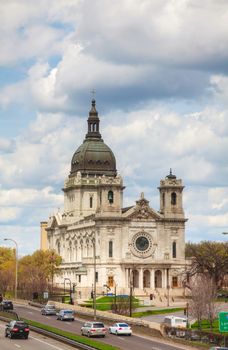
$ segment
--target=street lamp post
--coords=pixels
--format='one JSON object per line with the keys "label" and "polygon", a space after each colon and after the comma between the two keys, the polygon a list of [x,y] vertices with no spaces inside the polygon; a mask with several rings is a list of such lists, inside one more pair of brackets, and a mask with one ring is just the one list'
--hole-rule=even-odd
{"label": "street lamp post", "polygon": [[17,294],[18,278],[18,245],[16,241],[12,239],[8,238],[5,238],[4,241],[12,241],[15,245],[15,299],[17,299]]}
{"label": "street lamp post", "polygon": [[72,297],[71,292],[72,294],[71,282],[70,278],[64,278],[64,297],[65,295],[66,288],[65,285],[65,281],[69,281],[70,287],[70,304],[72,304]]}

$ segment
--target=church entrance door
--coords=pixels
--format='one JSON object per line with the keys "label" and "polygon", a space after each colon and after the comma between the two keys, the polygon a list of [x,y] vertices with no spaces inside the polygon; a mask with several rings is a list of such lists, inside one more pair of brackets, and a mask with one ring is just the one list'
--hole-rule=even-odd
{"label": "church entrance door", "polygon": [[143,273],[143,288],[150,288],[150,272],[149,270],[145,270]]}
{"label": "church entrance door", "polygon": [[161,270],[156,270],[155,273],[155,288],[162,288],[162,274]]}
{"label": "church entrance door", "polygon": [[137,270],[133,270],[132,272],[133,276],[133,286],[134,288],[138,288],[139,286],[139,272]]}

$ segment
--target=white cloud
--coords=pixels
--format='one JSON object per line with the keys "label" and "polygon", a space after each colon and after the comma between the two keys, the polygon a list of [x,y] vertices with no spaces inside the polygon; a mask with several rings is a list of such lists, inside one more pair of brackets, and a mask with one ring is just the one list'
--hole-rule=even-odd
{"label": "white cloud", "polygon": [[101,56],[110,60],[147,62],[153,59],[155,62],[182,65],[202,64],[213,59],[214,61],[227,58],[228,50],[225,44],[228,35],[227,30],[227,19],[226,2],[218,1],[209,1],[206,5],[193,1],[179,1],[159,0],[151,2],[147,1],[121,1],[121,9],[118,2],[113,2],[111,6],[109,1],[104,0],[97,2],[84,1],[83,15],[81,19],[78,32],[78,36],[83,42],[88,43],[88,51],[92,52],[95,56]]}
{"label": "white cloud", "polygon": [[21,136],[15,140],[15,149],[10,153],[0,154],[0,169],[5,169],[0,174],[0,183],[7,187],[12,186],[17,186],[21,188],[26,187],[46,187],[47,185],[54,186],[58,185],[60,187],[70,170],[70,163],[74,152],[79,142],[76,140],[84,138],[83,131],[85,125],[81,119],[75,118],[70,118],[60,114],[39,113],[36,119]]}
{"label": "white cloud", "polygon": [[13,150],[14,146],[14,142],[12,140],[5,138],[0,137],[0,152],[11,152]]}
{"label": "white cloud", "polygon": [[19,219],[22,211],[21,208],[9,207],[11,208],[3,207],[5,208],[0,208],[0,223],[12,222],[13,221],[16,219]]}
{"label": "white cloud", "polygon": [[11,0],[6,3],[1,2],[0,7],[0,27],[1,37],[0,42],[2,49],[0,55],[0,64],[11,65],[22,59],[29,59],[38,57],[42,58],[46,58],[52,55],[59,54],[64,50],[65,43],[68,39],[68,31],[63,25],[63,23],[67,24],[76,25],[76,21],[79,14],[78,9],[78,5],[81,1],[73,0],[66,1],[60,0],[58,2],[50,0],[41,0],[36,3],[25,0]]}
{"label": "white cloud", "polygon": [[[26,0],[10,0],[0,4],[0,41],[1,47],[0,60],[3,80],[0,89],[0,105],[3,111],[1,123],[10,129],[10,137],[2,133],[0,137],[0,218],[4,232],[10,235],[13,227],[15,239],[20,240],[21,247],[34,234],[38,246],[39,222],[46,219],[51,211],[62,205],[63,197],[61,190],[65,177],[69,174],[71,158],[77,147],[82,143],[86,129],[86,122],[89,105],[89,95],[92,88],[96,90],[97,107],[101,117],[101,130],[104,140],[113,150],[116,156],[118,170],[125,178],[125,205],[133,205],[143,190],[152,207],[158,209],[159,204],[157,187],[160,179],[167,175],[171,167],[175,174],[183,179],[185,185],[184,200],[186,212],[190,219],[187,225],[187,237],[198,240],[202,237],[216,239],[219,230],[227,231],[227,179],[228,119],[227,104],[228,88],[227,67],[228,49],[227,45],[228,33],[227,28],[228,14],[226,1],[210,1],[205,5],[193,0],[156,0],[152,1],[142,0],[114,2],[107,0],[94,1],[86,0],[41,0],[35,4]],[[32,243],[25,250],[32,249]]]}
{"label": "white cloud", "polygon": [[21,189],[0,190],[0,205],[7,207],[11,206],[15,206],[25,207],[33,205],[37,205],[40,207],[53,207],[53,206],[57,207],[63,203],[63,198],[61,194],[55,194],[52,187],[48,187],[40,190],[27,188]]}

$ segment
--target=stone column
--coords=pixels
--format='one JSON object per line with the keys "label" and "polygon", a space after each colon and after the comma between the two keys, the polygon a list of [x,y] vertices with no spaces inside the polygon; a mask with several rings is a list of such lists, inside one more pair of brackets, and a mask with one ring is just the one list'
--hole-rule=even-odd
{"label": "stone column", "polygon": [[141,267],[139,270],[139,288],[142,289],[143,289],[143,270]]}
{"label": "stone column", "polygon": [[129,269],[127,268],[125,268],[125,288],[128,288],[129,286]]}
{"label": "stone column", "polygon": [[155,289],[155,270],[154,269],[150,269],[150,287],[151,289]]}
{"label": "stone column", "polygon": [[162,288],[167,288],[167,269],[163,269],[162,272]]}

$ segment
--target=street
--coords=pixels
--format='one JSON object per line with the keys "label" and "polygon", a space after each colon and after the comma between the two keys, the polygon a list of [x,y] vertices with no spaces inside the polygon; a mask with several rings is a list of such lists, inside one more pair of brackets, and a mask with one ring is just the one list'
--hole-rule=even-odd
{"label": "street", "polygon": [[[149,350],[153,349],[160,350],[176,350],[181,348],[180,344],[176,345],[172,344],[165,340],[157,338],[151,338],[147,336],[137,334],[133,334],[131,337],[127,336],[121,336],[111,335],[107,333],[106,338],[96,338],[98,341],[106,343],[111,344],[120,348],[124,350],[139,350]],[[60,321],[56,319],[56,316],[42,316],[39,309],[32,307],[24,306],[20,305],[16,305],[15,310],[18,314],[18,315],[27,319],[38,321],[38,322],[51,325],[51,326],[71,332],[77,334],[81,334],[80,329],[84,321],[76,316],[75,321],[73,322]],[[186,349],[186,346],[181,347]]]}
{"label": "street", "polygon": [[39,349],[46,350],[72,350],[72,347],[67,346],[62,343],[57,341],[50,338],[45,337],[34,332],[30,332],[30,334],[28,340],[20,339],[13,339],[5,338],[4,334],[5,324],[4,322],[0,322],[0,346],[1,350],[12,350],[16,349],[27,350],[41,350]]}

